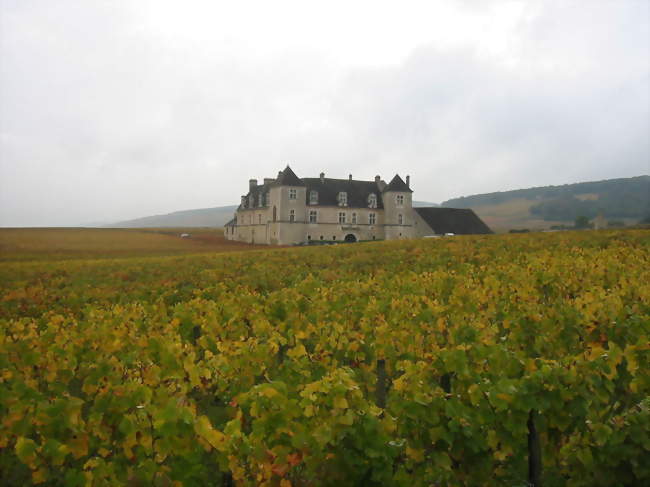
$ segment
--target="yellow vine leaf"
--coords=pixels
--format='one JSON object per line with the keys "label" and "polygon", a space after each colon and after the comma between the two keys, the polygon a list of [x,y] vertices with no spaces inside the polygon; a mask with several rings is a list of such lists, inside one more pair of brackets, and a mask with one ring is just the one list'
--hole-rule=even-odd
{"label": "yellow vine leaf", "polygon": [[341,409],[345,409],[349,407],[346,398],[342,396],[337,396],[336,398],[335,396],[333,403],[335,408]]}
{"label": "yellow vine leaf", "polygon": [[33,472],[32,473],[32,481],[34,484],[38,484],[42,483],[46,481],[48,476],[48,472],[46,468],[42,467],[37,470]]}
{"label": "yellow vine leaf", "polygon": [[409,447],[406,448],[406,453],[408,457],[417,462],[420,462],[424,461],[424,450],[422,449],[416,449]]}
{"label": "yellow vine leaf", "polygon": [[198,418],[194,424],[195,432],[206,441],[214,448],[220,451],[225,451],[225,442],[226,438],[224,434],[213,428],[209,418],[203,415]]}
{"label": "yellow vine leaf", "polygon": [[18,437],[15,447],[15,451],[17,456],[20,460],[31,468],[35,467],[37,447],[36,443],[32,440],[24,437]]}
{"label": "yellow vine leaf", "polygon": [[510,403],[512,402],[514,398],[512,395],[504,393],[499,393],[495,395],[497,396],[496,397],[508,403]]}

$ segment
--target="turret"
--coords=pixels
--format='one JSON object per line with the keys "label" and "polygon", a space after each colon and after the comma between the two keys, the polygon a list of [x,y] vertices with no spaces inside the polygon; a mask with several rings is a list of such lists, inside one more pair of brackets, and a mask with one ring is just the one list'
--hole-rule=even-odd
{"label": "turret", "polygon": [[[382,194],[384,209],[384,219],[386,238],[389,239],[409,238],[413,235],[412,224],[412,191],[400,176],[396,174],[389,184],[384,187]],[[408,176],[407,181],[411,182]]]}

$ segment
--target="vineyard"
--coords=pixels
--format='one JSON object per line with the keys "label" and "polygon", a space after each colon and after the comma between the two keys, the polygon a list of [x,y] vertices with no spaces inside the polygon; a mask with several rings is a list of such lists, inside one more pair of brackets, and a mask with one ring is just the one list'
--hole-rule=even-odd
{"label": "vineyard", "polygon": [[461,237],[229,253],[51,261],[0,262],[0,483],[8,485],[99,486],[128,485],[181,486],[529,486],[597,486],[650,484],[650,230]]}

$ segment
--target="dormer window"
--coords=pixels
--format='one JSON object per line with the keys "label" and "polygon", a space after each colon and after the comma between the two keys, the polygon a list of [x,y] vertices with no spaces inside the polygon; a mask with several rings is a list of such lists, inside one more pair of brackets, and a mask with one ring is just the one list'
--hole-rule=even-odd
{"label": "dormer window", "polygon": [[309,204],[314,205],[318,204],[318,192],[314,190],[311,190],[309,194]]}
{"label": "dormer window", "polygon": [[403,206],[404,202],[404,195],[399,194],[397,195],[396,196],[396,203],[399,207]]}
{"label": "dormer window", "polygon": [[337,198],[339,207],[340,206],[346,206],[348,205],[347,192],[339,192]]}
{"label": "dormer window", "polygon": [[249,197],[249,201],[248,206],[250,208],[254,208],[254,196],[252,193]]}
{"label": "dormer window", "polygon": [[289,199],[292,200],[296,200],[297,198],[297,189],[293,188],[289,189]]}
{"label": "dormer window", "polygon": [[264,198],[263,206],[268,206],[269,204],[269,193],[267,192],[263,194]]}
{"label": "dormer window", "polygon": [[258,207],[262,207],[264,203],[263,201],[264,197],[264,193],[259,193],[258,198]]}
{"label": "dormer window", "polygon": [[375,193],[371,193],[368,197],[368,207],[371,208],[377,208],[377,196]]}

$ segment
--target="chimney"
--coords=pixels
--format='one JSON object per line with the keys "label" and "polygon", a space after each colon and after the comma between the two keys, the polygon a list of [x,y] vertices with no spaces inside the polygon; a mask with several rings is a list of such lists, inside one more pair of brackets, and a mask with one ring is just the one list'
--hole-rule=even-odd
{"label": "chimney", "polygon": [[250,190],[254,189],[257,185],[257,179],[250,179],[249,182],[249,190]]}
{"label": "chimney", "polygon": [[381,180],[380,175],[376,175],[375,178],[375,183],[379,184]]}
{"label": "chimney", "polygon": [[411,189],[410,188],[410,175],[407,175],[406,178],[406,184],[407,188]]}
{"label": "chimney", "polygon": [[270,184],[275,181],[274,180],[273,178],[264,178],[264,183],[265,185]]}
{"label": "chimney", "polygon": [[324,182],[325,174],[326,173],[322,172],[320,174],[320,181],[322,185]]}
{"label": "chimney", "polygon": [[349,180],[351,183],[352,179],[352,174],[349,174]]}

